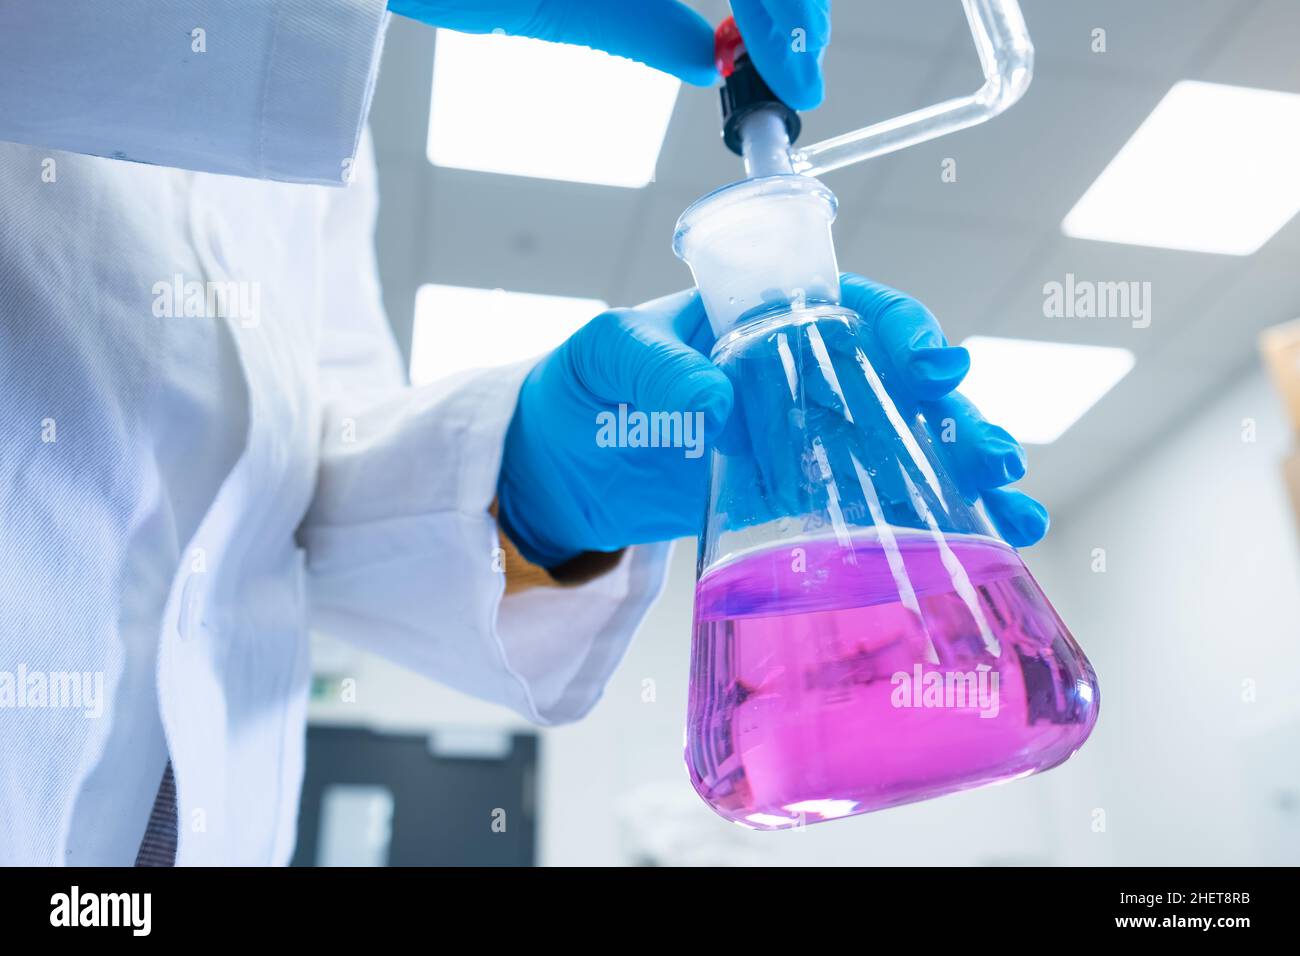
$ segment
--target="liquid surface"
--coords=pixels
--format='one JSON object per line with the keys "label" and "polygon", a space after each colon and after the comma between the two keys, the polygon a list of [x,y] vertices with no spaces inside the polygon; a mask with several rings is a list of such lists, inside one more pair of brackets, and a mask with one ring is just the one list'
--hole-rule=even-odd
{"label": "liquid surface", "polygon": [[778,828],[880,809],[1045,770],[1066,760],[1087,738],[1097,718],[1098,692],[1093,670],[1015,551],[992,538],[895,530],[856,538],[842,547],[833,540],[810,540],[748,554],[704,572],[697,587],[686,757],[693,783],[703,798],[726,818],[756,828]]}

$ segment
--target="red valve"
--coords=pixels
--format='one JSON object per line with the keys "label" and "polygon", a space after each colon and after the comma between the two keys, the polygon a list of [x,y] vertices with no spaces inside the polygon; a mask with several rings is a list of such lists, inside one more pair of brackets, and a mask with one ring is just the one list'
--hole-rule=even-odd
{"label": "red valve", "polygon": [[746,51],[741,35],[733,17],[729,17],[720,24],[715,32],[714,52],[715,58],[715,63],[720,74],[725,79],[731,76],[735,68],[735,60]]}

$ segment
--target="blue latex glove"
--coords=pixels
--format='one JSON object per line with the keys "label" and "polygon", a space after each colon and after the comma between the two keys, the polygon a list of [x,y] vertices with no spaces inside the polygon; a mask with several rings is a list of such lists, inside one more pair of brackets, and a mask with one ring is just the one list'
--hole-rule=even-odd
{"label": "blue latex glove", "polygon": [[713,59],[713,29],[700,15],[676,0],[389,0],[390,11],[426,23],[468,33],[489,33],[500,29],[508,34],[590,47],[633,59],[697,85],[710,85],[718,79]]}
{"label": "blue latex glove", "polygon": [[[715,341],[697,293],[683,292],[630,309],[618,309],[599,315],[538,364],[526,378],[507,435],[498,489],[499,517],[506,532],[529,561],[552,568],[585,551],[613,551],[628,545],[697,535],[706,507],[707,447],[737,428],[733,415],[736,399],[731,380],[706,358]],[[1015,547],[1034,543],[1046,533],[1047,515],[1042,505],[1017,490],[1002,488],[1024,476],[1025,452],[1003,429],[985,422],[971,404],[953,392],[969,368],[968,352],[949,346],[933,316],[913,298],[848,273],[842,277],[843,304],[857,311],[871,330],[868,350],[900,409],[919,408],[932,423],[953,419],[957,442],[942,447],[954,477],[969,499],[979,495],[998,532]],[[618,421],[620,402],[628,411],[703,413],[704,442],[696,448],[610,447],[600,440],[600,422]],[[743,395],[747,417],[758,420],[764,392]],[[778,448],[769,458],[779,467],[791,456]],[[763,441],[780,444],[780,434],[767,434]]]}
{"label": "blue latex glove", "polygon": [[[468,33],[488,33],[499,29],[508,34],[591,47],[636,60],[697,85],[711,85],[718,80],[713,54],[713,28],[701,16],[677,0],[389,0],[390,11],[429,24]],[[733,0],[735,20],[756,67],[777,95],[797,110],[817,107],[824,97],[820,62],[830,36],[829,0]]]}
{"label": "blue latex glove", "polygon": [[824,97],[822,60],[831,35],[830,0],[732,0],[733,15],[751,59],[765,81],[786,104],[798,111],[809,110],[821,104]]}

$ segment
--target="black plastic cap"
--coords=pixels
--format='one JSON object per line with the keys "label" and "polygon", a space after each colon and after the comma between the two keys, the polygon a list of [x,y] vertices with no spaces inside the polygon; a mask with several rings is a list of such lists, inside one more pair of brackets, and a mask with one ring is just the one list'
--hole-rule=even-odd
{"label": "black plastic cap", "polygon": [[741,53],[735,60],[733,69],[726,78],[720,91],[723,126],[723,139],[726,146],[738,155],[743,155],[740,129],[745,119],[759,109],[774,109],[782,116],[791,145],[795,143],[801,131],[801,120],[798,113],[778,98],[762,78],[746,53]]}

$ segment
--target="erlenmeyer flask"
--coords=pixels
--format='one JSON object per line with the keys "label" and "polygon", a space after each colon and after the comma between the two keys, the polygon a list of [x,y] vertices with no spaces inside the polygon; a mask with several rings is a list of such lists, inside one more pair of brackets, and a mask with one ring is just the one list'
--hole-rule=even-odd
{"label": "erlenmeyer flask", "polygon": [[835,199],[817,179],[789,175],[748,180],[719,190],[689,208],[679,222],[674,248],[691,266],[718,338],[712,357],[734,382],[737,410],[712,454],[709,508],[700,541],[686,751],[691,780],[702,797],[725,818],[755,828],[780,828],[870,811],[1042,771],[1065,761],[1085,740],[1097,719],[1098,693],[1093,669],[1014,550],[996,536],[954,482],[917,403],[886,390],[894,372],[863,319],[841,305],[831,230]]}

